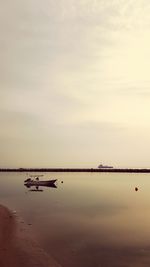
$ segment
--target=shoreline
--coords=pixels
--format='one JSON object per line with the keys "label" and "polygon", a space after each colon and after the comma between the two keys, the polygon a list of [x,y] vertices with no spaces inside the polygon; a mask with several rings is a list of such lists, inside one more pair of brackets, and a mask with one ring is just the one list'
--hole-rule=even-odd
{"label": "shoreline", "polygon": [[112,173],[150,173],[150,169],[148,168],[107,168],[109,169],[105,168],[0,168],[0,172],[92,172],[90,173],[96,172],[105,173],[103,172]]}
{"label": "shoreline", "polygon": [[32,267],[36,266],[37,267],[60,267],[60,265],[49,255],[40,247],[40,245],[34,236],[33,237],[32,231],[25,222],[18,217],[11,211],[7,208],[1,205],[0,206],[0,266],[3,267]]}

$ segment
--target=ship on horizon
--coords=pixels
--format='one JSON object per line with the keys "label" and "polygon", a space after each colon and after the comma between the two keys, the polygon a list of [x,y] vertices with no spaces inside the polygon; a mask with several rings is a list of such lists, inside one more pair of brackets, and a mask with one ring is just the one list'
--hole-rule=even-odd
{"label": "ship on horizon", "polygon": [[100,164],[98,167],[98,168],[105,169],[112,169],[114,167],[112,166]]}

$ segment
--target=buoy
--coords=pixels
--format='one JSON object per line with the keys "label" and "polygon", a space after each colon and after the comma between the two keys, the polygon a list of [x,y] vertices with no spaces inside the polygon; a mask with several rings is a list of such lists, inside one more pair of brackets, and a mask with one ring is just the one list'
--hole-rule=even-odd
{"label": "buoy", "polygon": [[135,191],[138,191],[138,187],[135,187]]}

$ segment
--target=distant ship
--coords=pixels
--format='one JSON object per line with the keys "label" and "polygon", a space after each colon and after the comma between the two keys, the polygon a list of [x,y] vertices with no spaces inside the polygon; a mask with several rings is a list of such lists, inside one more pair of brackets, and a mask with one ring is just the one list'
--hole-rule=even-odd
{"label": "distant ship", "polygon": [[110,166],[101,164],[97,167],[99,168],[106,169],[107,168],[108,169],[112,169],[113,167],[114,166]]}

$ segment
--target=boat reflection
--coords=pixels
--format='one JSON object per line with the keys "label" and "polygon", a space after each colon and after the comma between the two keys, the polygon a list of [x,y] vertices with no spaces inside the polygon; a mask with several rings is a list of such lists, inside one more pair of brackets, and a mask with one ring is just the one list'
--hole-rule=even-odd
{"label": "boat reflection", "polygon": [[25,184],[23,185],[29,189],[29,191],[34,192],[42,192],[45,190],[41,189],[41,186],[43,187],[54,188],[56,189],[58,187],[54,184],[44,185],[37,186],[33,185]]}

